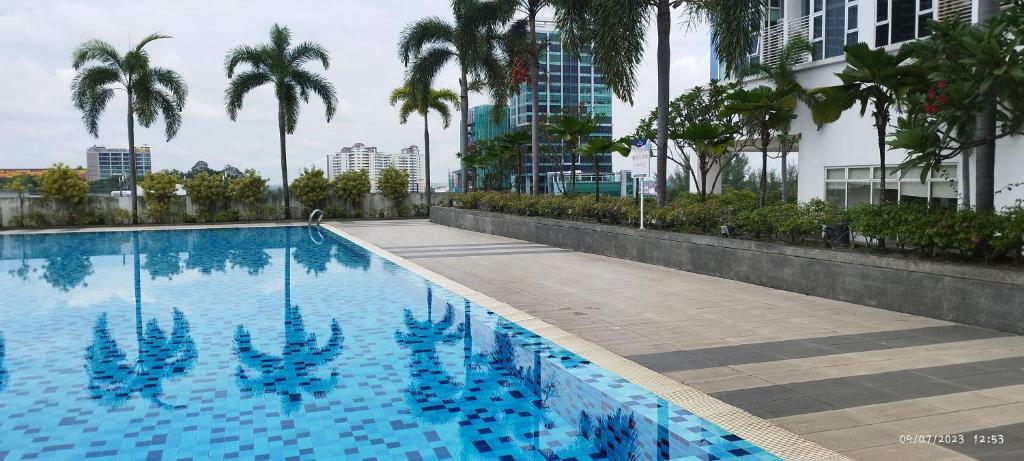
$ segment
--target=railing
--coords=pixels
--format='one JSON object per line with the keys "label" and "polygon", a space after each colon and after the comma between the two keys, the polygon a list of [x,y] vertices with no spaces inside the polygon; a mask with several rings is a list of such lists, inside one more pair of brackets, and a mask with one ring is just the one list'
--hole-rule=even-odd
{"label": "railing", "polygon": [[971,0],[938,0],[938,18],[940,21],[953,20],[964,21],[968,22],[972,21],[973,9],[973,5]]}
{"label": "railing", "polygon": [[307,222],[308,226],[313,226],[314,224],[319,227],[322,221],[324,216],[323,212],[319,209],[315,209],[310,214]]}
{"label": "railing", "polygon": [[[810,16],[805,16],[786,21],[780,21],[774,25],[762,29],[758,47],[761,63],[768,66],[773,66],[779,63],[783,49],[787,43],[796,37],[801,36],[810,41]],[[799,57],[795,64],[806,62],[810,57],[806,54]]]}

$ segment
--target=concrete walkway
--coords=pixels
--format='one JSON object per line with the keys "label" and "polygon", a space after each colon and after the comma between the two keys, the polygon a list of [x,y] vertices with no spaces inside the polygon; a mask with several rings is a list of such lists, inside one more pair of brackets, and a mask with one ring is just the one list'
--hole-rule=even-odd
{"label": "concrete walkway", "polygon": [[[462,284],[511,305],[661,373],[854,459],[875,460],[1024,459],[1024,337],[798,294],[676,270],[566,250],[511,239],[449,228],[421,220],[336,223],[344,230]],[[901,438],[950,435],[946,443],[902,443]]]}

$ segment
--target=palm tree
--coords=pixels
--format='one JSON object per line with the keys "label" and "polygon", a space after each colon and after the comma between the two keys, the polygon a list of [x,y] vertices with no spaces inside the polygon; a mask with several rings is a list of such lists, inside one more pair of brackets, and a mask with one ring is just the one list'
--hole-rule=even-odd
{"label": "palm tree", "polygon": [[432,203],[432,189],[430,185],[430,142],[428,114],[431,109],[439,114],[442,120],[443,128],[447,129],[450,125],[451,119],[451,114],[449,106],[453,106],[459,103],[458,96],[450,89],[434,89],[427,86],[417,86],[412,82],[407,82],[405,86],[393,90],[389,98],[389,103],[394,106],[401,102],[399,110],[400,123],[405,124],[413,112],[420,114],[423,118],[424,127],[425,165],[424,169],[427,185],[426,194],[427,204]]}
{"label": "palm tree", "polygon": [[595,137],[578,148],[578,152],[582,157],[592,159],[593,171],[595,182],[595,201],[599,201],[600,195],[600,154],[615,152],[627,157],[630,151],[630,143],[624,139],[617,140],[606,137]]}
{"label": "palm tree", "polygon": [[[523,13],[529,36],[527,41],[528,45],[526,52],[527,67],[530,77],[528,83],[531,96],[531,123],[532,183],[532,195],[540,195],[540,121],[538,81],[539,77],[539,55],[541,47],[538,43],[536,29],[537,17],[541,10],[549,6],[550,2],[546,0],[499,0],[500,4],[512,12],[518,11]],[[515,26],[510,30],[518,30]]]}
{"label": "palm tree", "polygon": [[99,40],[90,40],[79,46],[73,53],[72,64],[77,73],[71,84],[72,101],[75,107],[82,112],[82,119],[89,133],[95,137],[99,135],[98,120],[117,89],[124,90],[127,98],[127,119],[131,198],[132,222],[138,224],[137,195],[137,169],[134,132],[136,119],[144,127],[151,127],[159,115],[165,121],[165,134],[168,141],[177,135],[182,122],[182,114],[188,93],[187,85],[178,73],[169,69],[151,66],[149,52],[144,48],[149,43],[169,36],[158,34],[152,34],[142,39],[134,48],[122,55],[109,43]]}
{"label": "palm tree", "polygon": [[576,178],[576,166],[577,160],[576,147],[579,146],[583,139],[593,133],[596,129],[596,125],[593,118],[582,114],[578,115],[566,113],[555,117],[551,120],[554,122],[547,127],[548,132],[551,136],[560,140],[565,147],[565,151],[569,153],[571,165],[570,178],[571,192],[575,194]]}
{"label": "palm tree", "polygon": [[785,89],[781,90],[762,85],[751,89],[741,88],[729,95],[729,99],[724,108],[724,113],[737,115],[750,135],[758,140],[762,156],[762,168],[760,178],[760,189],[759,206],[763,207],[766,201],[767,185],[767,170],[768,150],[772,141],[795,118],[796,100],[795,94],[787,93]]}
{"label": "palm tree", "polygon": [[523,171],[523,162],[525,153],[523,147],[531,142],[531,134],[524,130],[515,130],[505,133],[496,139],[501,148],[512,154],[516,160],[517,172],[515,183],[516,191],[519,194],[525,193],[523,185],[524,176]]}
{"label": "palm tree", "polygon": [[[460,158],[465,159],[468,153],[468,117],[469,109],[468,96],[471,89],[488,89],[495,108],[496,116],[504,111],[507,102],[508,86],[505,75],[507,66],[499,58],[497,51],[500,34],[497,29],[501,21],[501,12],[492,1],[472,0],[452,0],[454,23],[438,17],[426,17],[406,26],[401,33],[398,46],[399,56],[405,66],[410,67],[407,73],[410,81],[429,88],[440,71],[449,64],[454,64],[458,67],[460,89],[459,102],[461,115],[460,126]],[[462,177],[463,189],[466,189],[466,167],[463,160]]]}
{"label": "palm tree", "polygon": [[[293,47],[291,41],[291,33],[288,28],[275,24],[270,31],[270,41],[256,46],[241,45],[229,51],[225,59],[225,70],[230,82],[225,94],[226,109],[230,120],[235,121],[243,103],[243,99],[250,91],[267,84],[272,84],[278,104],[278,128],[280,148],[285,218],[290,219],[291,213],[287,165],[286,134],[293,134],[296,128],[300,109],[300,102],[308,102],[311,94],[321,99],[325,107],[326,119],[329,123],[335,113],[338,101],[333,84],[323,76],[304,69],[303,65],[311,61],[319,61],[326,71],[330,64],[329,52],[316,42],[303,42]],[[248,65],[249,69],[236,73],[236,68],[241,65]]]}
{"label": "palm tree", "polygon": [[845,48],[847,67],[835,75],[842,81],[840,85],[814,89],[807,92],[806,100],[811,108],[814,122],[820,125],[830,123],[839,119],[842,113],[856,104],[860,104],[860,116],[864,117],[870,105],[876,131],[881,173],[880,186],[880,203],[886,203],[886,132],[890,122],[891,110],[898,100],[920,84],[924,77],[919,68],[909,62],[912,57],[911,48],[903,46],[894,55],[882,48],[873,49],[864,43],[859,43]]}
{"label": "palm tree", "polygon": [[704,21],[712,27],[711,40],[728,73],[746,60],[765,16],[765,0],[650,0],[625,2],[618,0],[558,0],[553,2],[555,8],[555,19],[564,37],[563,41],[568,51],[577,53],[585,46],[592,45],[594,65],[606,75],[606,81],[617,97],[631,104],[638,85],[637,70],[644,54],[647,28],[653,16],[657,29],[657,77],[658,99],[657,136],[657,203],[663,206],[667,197],[666,193],[671,57],[669,41],[672,22],[671,9],[682,7],[689,21]]}

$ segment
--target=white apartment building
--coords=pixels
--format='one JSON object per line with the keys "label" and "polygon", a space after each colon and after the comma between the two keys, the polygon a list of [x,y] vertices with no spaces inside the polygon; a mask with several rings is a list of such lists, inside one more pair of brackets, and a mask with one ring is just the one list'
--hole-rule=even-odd
{"label": "white apartment building", "polygon": [[[846,66],[843,54],[843,46],[859,42],[894,50],[904,43],[928,36],[926,20],[955,16],[976,21],[978,14],[977,0],[769,0],[769,25],[763,29],[751,59],[771,62],[784,44],[794,36],[803,35],[812,43],[814,51],[797,69],[797,78],[806,89],[841,84],[835,74]],[[825,198],[847,206],[863,202],[878,202],[880,195],[877,140],[870,113],[861,118],[856,108],[847,111],[837,122],[820,127],[814,124],[809,109],[801,103],[792,131],[801,135],[798,151],[798,193],[800,201]],[[945,173],[933,173],[923,185],[920,180],[920,172],[910,172],[902,177],[892,169],[905,159],[905,152],[891,149],[887,154],[887,199],[926,200],[935,204],[955,205],[963,202],[963,158],[951,160],[945,167]],[[999,139],[997,146],[995,180],[997,210],[1024,198],[1024,188],[1007,189],[1008,185],[1024,181],[1024,136]],[[971,197],[975,197],[974,158],[970,157]],[[712,78],[723,78],[720,66],[712,59]],[[748,79],[747,85],[757,86],[766,82]]]}
{"label": "white apartment building", "polygon": [[[109,148],[102,146],[92,146],[86,150],[86,178],[89,182],[117,176],[126,180],[130,176],[131,168],[129,149]],[[143,176],[152,172],[151,155],[151,148],[147,146],[137,146],[135,150],[137,176],[140,181]]]}
{"label": "white apartment building", "polygon": [[403,149],[397,154],[388,154],[374,146],[368,146],[362,143],[357,143],[349,147],[344,147],[336,153],[327,156],[327,175],[330,180],[346,171],[361,170],[368,172],[371,184],[371,192],[378,192],[378,182],[380,171],[385,168],[392,167],[407,171],[410,179],[409,192],[416,192],[425,191],[422,156],[417,146],[412,146]]}

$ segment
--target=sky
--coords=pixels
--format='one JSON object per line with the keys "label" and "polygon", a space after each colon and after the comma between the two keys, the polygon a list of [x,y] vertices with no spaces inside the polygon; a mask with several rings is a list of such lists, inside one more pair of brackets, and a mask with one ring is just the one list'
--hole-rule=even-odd
{"label": "sky", "polygon": [[[228,81],[223,71],[224,54],[235,45],[264,43],[274,22],[290,27],[294,42],[317,41],[331,52],[331,67],[325,71],[313,66],[336,85],[339,101],[337,115],[327,124],[322,104],[314,100],[303,107],[295,134],[288,137],[288,169],[292,179],[306,166],[324,167],[326,155],[361,141],[392,153],[411,145],[422,146],[422,122],[414,117],[406,126],[399,123],[397,110],[388,104],[389,91],[402,84],[404,68],[395,50],[399,34],[404,25],[427,16],[450,18],[449,0],[308,0],[286,3],[264,0],[168,1],[134,0],[2,0],[0,10],[0,168],[45,168],[57,162],[83,167],[88,146],[128,147],[123,93],[114,98],[101,120],[99,138],[89,135],[70,101],[70,85],[75,73],[71,66],[71,53],[80,43],[92,39],[106,40],[122,51],[153,31],[173,36],[147,45],[154,65],[175,69],[186,79],[190,92],[179,135],[167,142],[160,121],[151,128],[136,128],[136,144],[152,146],[154,169],[187,169],[201,159],[218,169],[226,164],[255,169],[276,184],[281,184],[275,103],[270,87],[257,89],[248,96],[236,122],[227,119],[222,97]],[[710,53],[706,26],[686,26],[678,19],[672,29],[671,91],[673,95],[708,81]],[[654,23],[648,33],[648,51],[638,71],[640,84],[632,106],[616,99],[613,108],[614,136],[627,135],[657,103]],[[457,123],[445,131],[436,119],[431,125],[432,183],[446,183],[448,170],[457,169],[458,134]],[[458,89],[455,68],[449,68],[434,82],[436,87]],[[488,103],[486,96],[470,94],[470,106]],[[616,169],[629,168],[624,160],[617,160]]]}

